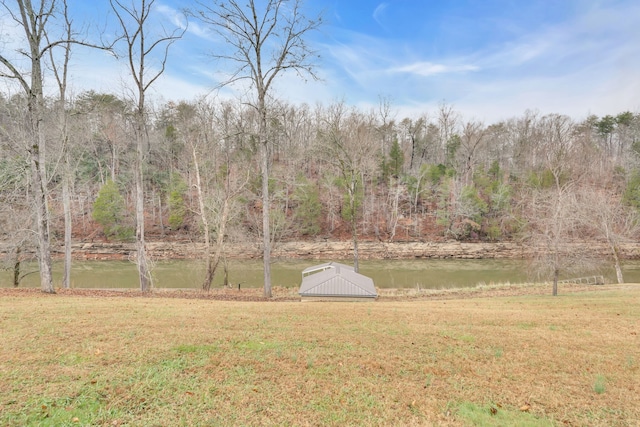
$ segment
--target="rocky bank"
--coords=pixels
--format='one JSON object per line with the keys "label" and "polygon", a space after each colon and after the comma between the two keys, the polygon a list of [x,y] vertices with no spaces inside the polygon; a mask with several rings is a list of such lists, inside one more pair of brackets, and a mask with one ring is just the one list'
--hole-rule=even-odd
{"label": "rocky bank", "polygon": [[[359,243],[359,254],[361,259],[523,259],[535,255],[535,248],[511,242],[491,243],[439,242],[392,242],[366,241]],[[309,242],[283,242],[276,245],[271,253],[274,259],[348,259],[353,256],[352,243],[348,241],[328,241]],[[125,260],[135,256],[135,243],[93,243],[77,243],[73,245],[73,255],[74,259],[97,260]],[[192,242],[147,242],[147,248],[150,256],[157,260],[174,259],[194,259],[201,258],[204,251],[204,244]],[[259,244],[226,244],[225,254],[228,259],[257,259],[263,256]],[[581,251],[587,248],[591,254],[606,256],[609,252],[605,244],[582,242],[575,243],[576,251]],[[630,243],[622,246],[621,256],[626,259],[640,259],[640,243]],[[63,257],[62,247],[53,251],[56,258]]]}

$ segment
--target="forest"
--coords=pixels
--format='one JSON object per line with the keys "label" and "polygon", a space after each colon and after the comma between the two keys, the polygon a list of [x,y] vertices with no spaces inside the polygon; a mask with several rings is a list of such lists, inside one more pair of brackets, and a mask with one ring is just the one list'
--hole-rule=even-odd
{"label": "forest", "polygon": [[[498,123],[485,123],[464,117],[444,101],[434,110],[415,117],[400,117],[390,100],[381,97],[379,107],[366,111],[338,101],[330,105],[291,104],[264,90],[255,103],[211,97],[165,102],[145,98],[146,91],[163,70],[152,76],[144,68],[144,55],[164,43],[167,47],[181,35],[170,32],[134,55],[135,36],[126,31],[122,39],[128,46],[136,97],[89,90],[72,95],[65,91],[67,56],[72,44],[70,34],[54,44],[35,27],[24,27],[40,39],[31,38],[32,53],[64,48],[45,63],[46,56],[33,54],[27,71],[22,72],[2,55],[3,77],[17,81],[25,90],[0,92],[0,236],[8,265],[29,257],[50,258],[51,248],[68,247],[71,241],[137,241],[144,247],[144,236],[156,240],[205,241],[212,275],[227,242],[263,241],[265,248],[280,241],[315,239],[352,239],[356,256],[359,238],[386,241],[518,241],[541,248],[540,263],[557,278],[560,270],[590,262],[588,255],[576,253],[567,244],[577,241],[596,241],[606,244],[617,267],[618,281],[623,281],[619,260],[619,244],[637,237],[640,200],[640,114],[628,112],[579,120],[560,114],[530,110]],[[42,89],[45,69],[53,74],[60,90],[49,95]],[[146,18],[144,4],[137,28],[143,31]],[[112,2],[115,11],[128,11],[121,3]],[[298,35],[317,25],[310,20]],[[254,84],[265,76],[251,75]]]}

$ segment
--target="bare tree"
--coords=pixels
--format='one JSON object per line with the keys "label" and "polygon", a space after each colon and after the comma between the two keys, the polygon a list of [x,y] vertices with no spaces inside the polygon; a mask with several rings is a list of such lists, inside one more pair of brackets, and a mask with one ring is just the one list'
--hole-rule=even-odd
{"label": "bare tree", "polygon": [[[31,272],[23,273],[22,262],[29,258],[35,243],[32,230],[32,219],[28,181],[28,166],[23,157],[14,155],[17,150],[8,148],[3,143],[0,147],[0,186],[0,253],[4,252],[5,256],[0,268],[13,271],[13,286],[18,287],[22,278]],[[4,142],[5,138],[10,139],[9,135],[19,134],[20,121],[16,120],[15,122],[0,125],[0,141]]]}
{"label": "bare tree", "polygon": [[[0,0],[0,5],[24,33],[23,44],[15,50],[17,54],[14,59],[0,52],[0,77],[14,81],[24,93],[27,101],[26,115],[28,120],[27,132],[28,136],[25,140],[26,149],[30,162],[30,169],[38,246],[38,254],[41,288],[43,292],[54,293],[51,270],[50,213],[48,204],[49,186],[47,151],[47,137],[45,127],[47,113],[44,94],[44,79],[48,70],[52,70],[58,84],[61,94],[65,94],[71,45],[78,45],[109,50],[110,46],[96,45],[77,38],[73,31],[66,0],[41,0],[35,3],[30,0],[18,0],[14,6],[5,0]],[[63,52],[62,59],[53,52],[60,47]]]}
{"label": "bare tree", "polygon": [[621,256],[621,244],[634,240],[640,230],[640,219],[637,212],[632,207],[624,205],[619,195],[612,192],[610,188],[597,188],[593,186],[585,186],[578,193],[578,197],[581,202],[581,207],[577,211],[585,227],[594,231],[595,237],[605,242],[608,248],[609,255],[613,261],[618,283],[624,283]]}
{"label": "bare tree", "polygon": [[[50,242],[50,213],[48,203],[48,188],[46,164],[46,139],[44,123],[46,113],[43,88],[47,53],[56,46],[67,43],[66,37],[54,38],[59,5],[67,3],[54,0],[43,0],[36,4],[34,8],[31,0],[19,0],[15,6],[3,0],[1,5],[14,22],[24,31],[24,43],[18,50],[19,57],[13,59],[0,53],[0,77],[10,79],[17,82],[27,98],[28,135],[25,144],[29,159],[33,191],[33,196],[38,242],[38,255],[41,291],[48,293],[55,293],[52,277]],[[22,68],[22,55],[28,59],[24,68]]]}
{"label": "bare tree", "polygon": [[325,126],[320,133],[319,155],[324,161],[336,168],[346,194],[346,203],[343,207],[343,217],[349,224],[353,244],[354,268],[357,273],[359,267],[359,256],[358,223],[363,195],[363,184],[365,176],[376,161],[375,153],[379,153],[374,136],[375,128],[366,118],[354,111],[348,112],[344,104],[340,103],[329,107]]}
{"label": "bare tree", "polygon": [[[227,226],[239,210],[236,206],[237,198],[244,189],[249,179],[250,173],[248,169],[241,171],[238,162],[233,162],[233,144],[227,142],[232,136],[233,131],[226,126],[230,112],[228,106],[223,105],[219,113],[214,107],[202,100],[192,108],[192,117],[184,119],[181,128],[185,143],[190,149],[192,157],[193,171],[198,202],[198,215],[202,223],[204,236],[206,269],[202,289],[209,292],[224,251]],[[212,249],[211,232],[215,231],[215,242]],[[208,164],[207,171],[200,167],[202,163]],[[217,122],[223,122],[218,128]]]}
{"label": "bare tree", "polygon": [[437,119],[439,134],[439,151],[437,154],[436,163],[447,163],[455,152],[455,150],[452,151],[452,144],[454,144],[456,139],[456,131],[458,127],[460,119],[459,113],[455,111],[451,105],[447,105],[444,101],[439,105]]}
{"label": "bare tree", "polygon": [[460,168],[459,173],[461,177],[463,185],[470,185],[479,160],[480,153],[486,140],[486,130],[483,123],[470,121],[463,124],[460,140],[460,146],[457,151],[457,156],[459,159],[458,167]]}
{"label": "bare tree", "polygon": [[511,153],[510,168],[512,173],[520,177],[525,177],[528,172],[539,167],[542,150],[538,150],[537,144],[538,140],[536,135],[538,126],[540,119],[537,113],[529,110],[527,110],[521,118],[509,120],[506,125]]}
{"label": "bare tree", "polygon": [[140,286],[141,291],[146,292],[151,289],[152,281],[145,243],[144,201],[145,195],[144,187],[143,170],[149,145],[149,140],[146,96],[149,89],[164,72],[168,57],[169,47],[185,33],[186,29],[176,29],[171,32],[163,30],[161,34],[149,40],[148,36],[154,27],[154,23],[151,18],[155,0],[147,0],[133,1],[127,4],[119,0],[110,0],[111,7],[116,15],[122,31],[121,39],[125,45],[126,51],[125,56],[135,87],[136,108],[134,115],[134,131],[136,143],[135,177],[136,197],[135,209],[136,215],[136,242],[137,262]]}
{"label": "bare tree", "polygon": [[584,171],[580,148],[573,138],[574,124],[568,117],[554,114],[542,117],[535,129],[536,141],[534,158],[538,159],[537,169],[538,179],[533,182],[524,212],[529,224],[529,240],[532,246],[538,249],[536,268],[541,275],[551,275],[553,282],[552,292],[554,296],[558,294],[558,281],[562,271],[577,271],[593,267],[593,261],[587,251],[581,251],[571,244],[572,240],[581,236],[581,224],[578,216],[579,204],[576,197],[576,191],[580,185],[584,176]]}
{"label": "bare tree", "polygon": [[90,91],[80,94],[75,101],[76,110],[83,116],[77,123],[85,127],[84,132],[89,135],[87,149],[92,151],[92,158],[96,165],[100,183],[104,184],[107,180],[116,181],[120,168],[123,155],[126,149],[127,142],[126,131],[126,118],[132,108],[127,102],[111,94],[99,93]]}
{"label": "bare tree", "polygon": [[428,119],[429,118],[425,115],[415,120],[411,120],[410,118],[404,118],[400,123],[400,127],[403,139],[410,141],[409,160],[409,172],[413,171],[415,167],[420,167],[420,163],[417,158],[421,145],[425,145],[425,133]]}
{"label": "bare tree", "polygon": [[569,184],[556,185],[548,189],[537,188],[532,190],[526,206],[526,215],[529,225],[528,243],[536,250],[533,267],[540,277],[552,277],[552,293],[555,297],[558,293],[558,280],[565,269],[578,268],[582,259],[581,255],[574,251],[574,246],[569,244],[576,233],[577,219],[574,215],[576,205],[573,191]]}
{"label": "bare tree", "polygon": [[306,35],[320,26],[320,19],[307,19],[302,11],[303,0],[268,0],[261,5],[254,0],[243,1],[237,0],[213,0],[209,2],[199,1],[200,10],[194,13],[203,22],[208,25],[226,42],[231,49],[213,53],[214,57],[229,63],[234,67],[231,76],[221,84],[226,85],[247,79],[255,92],[255,99],[249,102],[256,110],[259,116],[258,135],[261,157],[263,233],[264,297],[271,297],[271,241],[270,218],[269,179],[270,156],[272,145],[269,140],[268,123],[269,110],[268,101],[276,77],[290,71],[309,75],[314,78],[313,61],[315,54],[305,41]]}
{"label": "bare tree", "polygon": [[395,137],[395,121],[392,114],[392,108],[391,99],[387,97],[380,97],[378,107],[377,116],[379,116],[380,123],[377,129],[381,145],[380,148],[381,153],[386,154],[388,153],[392,141]]}
{"label": "bare tree", "polygon": [[[59,139],[61,144],[62,168],[62,189],[64,224],[64,264],[62,284],[64,288],[70,288],[72,256],[72,229],[71,196],[72,175],[69,142],[67,104],[67,88],[69,64],[73,36],[72,23],[69,17],[67,3],[63,2],[64,31],[67,40],[57,46],[63,51],[59,67],[54,54],[54,49],[49,50],[51,66],[52,71],[58,86],[58,100],[56,104],[56,108]],[[49,44],[50,42],[48,34],[44,34]]]}

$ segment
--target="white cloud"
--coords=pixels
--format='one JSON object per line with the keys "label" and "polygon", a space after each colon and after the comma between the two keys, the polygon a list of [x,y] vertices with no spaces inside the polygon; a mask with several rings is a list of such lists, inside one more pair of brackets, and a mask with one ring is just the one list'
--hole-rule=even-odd
{"label": "white cloud", "polygon": [[384,26],[382,22],[383,15],[385,11],[388,7],[388,3],[380,3],[375,9],[372,16],[375,21],[382,27],[384,28]]}
{"label": "white cloud", "polygon": [[156,4],[156,11],[169,20],[172,24],[178,28],[183,29],[187,28],[188,23],[185,14],[172,7],[162,4]]}
{"label": "white cloud", "polygon": [[402,66],[389,69],[390,72],[395,73],[403,73],[412,74],[423,77],[427,77],[439,74],[460,73],[480,70],[479,67],[474,65],[449,65],[427,62],[429,61],[422,61]]}
{"label": "white cloud", "polygon": [[211,30],[197,22],[198,21],[190,20],[187,32],[201,39],[208,41],[214,41],[216,37],[214,33]]}
{"label": "white cloud", "polygon": [[180,76],[176,76],[168,73],[160,77],[153,88],[153,94],[166,100],[181,101],[181,100],[188,101],[194,100],[202,96],[209,94],[211,90],[198,84],[194,84],[185,79]]}
{"label": "white cloud", "polygon": [[[381,64],[385,64],[389,61],[383,57],[380,50],[370,49],[377,44],[372,42],[372,43],[357,44],[337,43],[333,45],[328,45],[323,49],[327,54],[324,59],[328,68],[334,69],[339,78],[349,78],[360,87],[367,87],[370,83],[370,76],[380,69]],[[341,74],[347,74],[343,77],[340,77]]]}

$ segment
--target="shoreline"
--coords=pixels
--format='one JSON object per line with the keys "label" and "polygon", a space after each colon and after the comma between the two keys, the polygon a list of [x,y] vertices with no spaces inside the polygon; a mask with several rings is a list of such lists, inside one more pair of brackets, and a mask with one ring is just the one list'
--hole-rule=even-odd
{"label": "shoreline", "polygon": [[[480,243],[458,242],[393,242],[365,241],[359,243],[359,257],[363,260],[406,259],[526,259],[533,258],[537,252],[536,248],[514,242]],[[349,259],[353,257],[351,241],[329,241],[302,241],[277,243],[272,250],[272,259],[308,259],[312,260]],[[72,244],[72,257],[76,260],[126,260],[136,256],[135,243],[80,242]],[[158,260],[187,259],[201,259],[204,252],[204,244],[197,242],[182,242],[152,241],[145,244],[149,255]],[[230,243],[225,245],[224,256],[229,260],[262,259],[262,252],[259,244],[246,244]],[[586,246],[592,255],[604,257],[609,256],[609,249],[605,244],[590,242],[580,242],[569,244],[577,251],[583,251]],[[627,243],[620,246],[620,256],[624,259],[640,259],[640,243]],[[64,255],[63,247],[54,247],[52,255],[54,259],[61,259]]]}
{"label": "shoreline", "polygon": [[[120,288],[122,289],[56,288],[56,294],[46,294],[41,292],[39,288],[22,288],[0,288],[0,297],[19,297],[40,296],[94,298],[163,298],[188,300],[192,299],[218,301],[253,302],[302,302],[296,288],[273,287],[273,298],[266,298],[262,296],[262,288],[249,288],[238,290],[227,288],[212,288],[208,293],[197,288],[189,289],[157,288],[145,293],[138,289]],[[378,298],[371,301],[359,301],[355,304],[375,304],[393,302],[410,302],[486,298],[495,298],[529,296],[551,296],[551,285],[547,283],[481,285],[467,288],[429,289],[418,290],[410,288],[404,289],[380,288]],[[569,284],[561,285],[559,295],[565,295],[577,293],[595,293],[615,290],[636,291],[640,288],[640,284],[632,283],[625,284],[591,285]],[[306,304],[322,304],[326,301],[306,302]]]}
{"label": "shoreline", "polygon": [[[456,241],[438,242],[427,242],[409,241],[399,242],[363,241],[359,244],[359,259],[364,260],[450,259],[502,259],[523,260],[535,258],[539,252],[538,248],[515,242],[460,242]],[[272,257],[273,261],[284,260],[345,260],[353,258],[352,241],[323,240],[307,241],[278,242],[272,249]],[[72,259],[77,261],[88,260],[94,261],[107,260],[134,260],[136,255],[135,243],[109,242],[73,242],[72,247]],[[146,241],[147,254],[156,260],[195,260],[202,259],[205,252],[203,243],[188,241]],[[223,251],[223,256],[229,260],[251,260],[262,259],[262,252],[260,243],[227,243]],[[567,244],[571,251],[601,258],[611,258],[611,251],[605,243],[584,241]],[[640,241],[620,244],[618,256],[623,260],[640,260]],[[58,261],[64,259],[64,248],[60,245],[52,245],[52,259]],[[12,247],[0,242],[0,259],[7,259],[13,251]],[[21,259],[35,258],[35,252],[22,249]]]}

